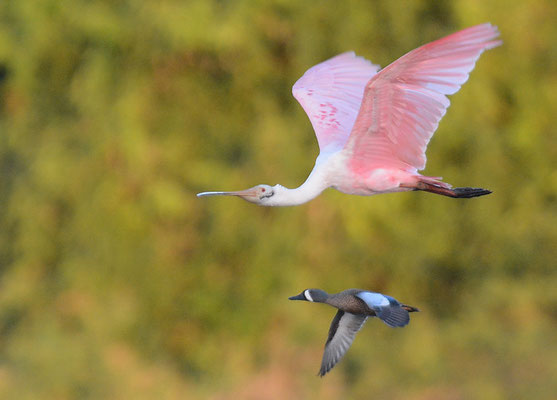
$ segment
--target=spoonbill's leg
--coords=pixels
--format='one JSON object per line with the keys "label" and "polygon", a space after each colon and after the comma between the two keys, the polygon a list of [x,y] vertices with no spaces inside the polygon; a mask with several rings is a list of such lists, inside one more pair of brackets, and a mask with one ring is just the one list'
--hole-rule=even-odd
{"label": "spoonbill's leg", "polygon": [[453,188],[447,183],[440,181],[440,178],[436,177],[432,177],[418,176],[416,183],[405,186],[413,188],[413,190],[419,190],[454,198],[469,198],[483,196],[491,193],[491,191],[486,189],[480,188],[463,187]]}

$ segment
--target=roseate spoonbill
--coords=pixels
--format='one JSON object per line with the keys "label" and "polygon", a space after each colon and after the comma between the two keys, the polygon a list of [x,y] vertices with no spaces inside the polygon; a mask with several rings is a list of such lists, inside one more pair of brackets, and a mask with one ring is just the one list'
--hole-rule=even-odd
{"label": "roseate spoonbill", "polygon": [[467,79],[481,53],[503,43],[495,39],[499,34],[497,27],[487,23],[465,29],[415,49],[378,72],[380,67],[351,52],[340,54],[309,69],[293,86],[293,94],[307,113],[315,131],[320,150],[313,169],[306,181],[295,190],[280,186],[259,185],[243,191],[200,193],[196,196],[233,195],[263,206],[286,206],[302,204],[318,196],[324,189],[332,187],[344,193],[366,196],[383,193],[419,190],[457,198],[476,197],[492,193],[488,190],[476,188],[453,188],[438,177],[423,176],[417,172],[425,168],[427,145],[450,103],[446,95],[455,94]]}
{"label": "roseate spoonbill", "polygon": [[328,304],[338,309],[329,329],[329,334],[325,346],[321,367],[318,375],[322,377],[338,363],[351,345],[357,333],[369,317],[377,317],[390,327],[405,327],[409,322],[409,312],[418,312],[417,308],[400,303],[392,297],[378,293],[355,289],[349,289],[336,294],[330,295],[319,289],[307,289],[298,295],[288,298],[292,300],[301,300]]}

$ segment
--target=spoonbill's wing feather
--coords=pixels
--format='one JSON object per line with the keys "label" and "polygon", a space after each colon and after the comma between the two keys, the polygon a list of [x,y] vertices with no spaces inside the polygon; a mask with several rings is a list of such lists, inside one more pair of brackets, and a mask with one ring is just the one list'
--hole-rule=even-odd
{"label": "spoonbill's wing feather", "polygon": [[354,339],[356,334],[361,328],[367,319],[366,315],[356,315],[339,310],[335,316],[331,324],[327,341],[326,343],[319,375],[323,376],[339,362],[351,345]]}
{"label": "spoonbill's wing feather", "polygon": [[321,154],[334,152],[343,148],[349,136],[355,121],[362,101],[365,85],[377,71],[380,67],[361,57],[357,57],[353,52],[345,52],[310,68],[294,85],[292,92],[307,114],[316,134]]}
{"label": "spoonbill's wing feather", "polygon": [[351,154],[349,167],[356,173],[365,173],[374,168],[398,168],[414,173],[425,168],[426,160],[425,152],[428,143],[450,103],[446,96],[456,93],[467,79],[482,51],[501,45],[501,41],[495,39],[499,34],[497,28],[488,23],[468,28],[420,47],[408,53],[379,72],[367,83],[362,104],[353,129],[345,147]]}

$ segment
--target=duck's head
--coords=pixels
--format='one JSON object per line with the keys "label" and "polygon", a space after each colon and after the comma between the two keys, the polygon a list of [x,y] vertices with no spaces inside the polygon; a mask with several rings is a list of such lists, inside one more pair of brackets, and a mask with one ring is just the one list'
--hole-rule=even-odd
{"label": "duck's head", "polygon": [[290,300],[300,300],[314,302],[324,302],[328,298],[328,294],[324,291],[319,289],[307,289],[295,296],[289,297]]}

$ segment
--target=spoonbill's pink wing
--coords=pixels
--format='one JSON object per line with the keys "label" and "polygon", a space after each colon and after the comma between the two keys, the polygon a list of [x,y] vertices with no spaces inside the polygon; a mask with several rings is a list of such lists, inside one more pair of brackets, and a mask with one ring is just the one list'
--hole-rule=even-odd
{"label": "spoonbill's pink wing", "polygon": [[420,47],[408,53],[379,72],[367,83],[362,104],[353,129],[345,147],[351,154],[349,166],[353,172],[363,174],[375,168],[399,168],[413,173],[424,168],[426,163],[425,151],[428,143],[450,103],[446,96],[456,93],[467,79],[482,51],[501,45],[501,41],[495,39],[499,33],[496,27],[488,23],[468,28]]}
{"label": "spoonbill's pink wing", "polygon": [[365,85],[377,71],[380,67],[361,57],[357,57],[353,52],[345,52],[312,67],[294,84],[292,92],[307,114],[316,134],[321,154],[334,152],[343,148],[349,136],[355,121],[362,101]]}

